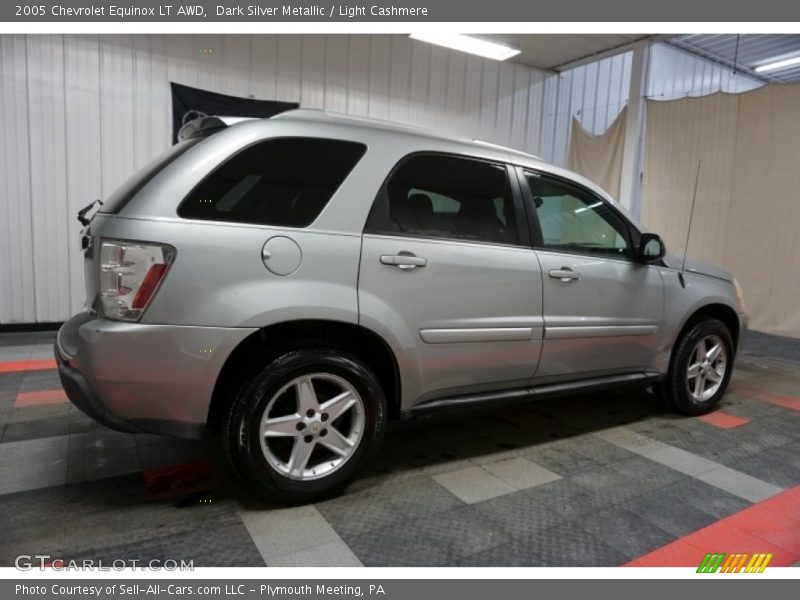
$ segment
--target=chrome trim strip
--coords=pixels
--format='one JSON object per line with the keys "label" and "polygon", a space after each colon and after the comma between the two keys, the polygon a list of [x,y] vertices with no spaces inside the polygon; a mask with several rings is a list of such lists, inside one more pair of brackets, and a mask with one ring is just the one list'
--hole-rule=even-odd
{"label": "chrome trim strip", "polygon": [[459,343],[499,342],[510,341],[530,341],[533,337],[533,327],[503,327],[501,328],[461,328],[439,329],[420,329],[420,336],[423,341],[430,344]]}
{"label": "chrome trim strip", "polygon": [[607,337],[640,336],[655,334],[657,327],[654,325],[624,325],[622,326],[555,326],[545,327],[545,339],[571,339],[584,338]]}

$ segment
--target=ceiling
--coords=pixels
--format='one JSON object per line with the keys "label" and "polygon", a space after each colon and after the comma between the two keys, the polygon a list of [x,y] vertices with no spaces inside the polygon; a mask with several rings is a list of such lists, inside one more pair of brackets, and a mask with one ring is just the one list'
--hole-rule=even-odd
{"label": "ceiling", "polygon": [[800,64],[784,69],[761,73],[756,73],[752,70],[760,65],[800,55],[800,35],[793,34],[789,35],[769,34],[760,35],[752,34],[739,35],[733,34],[719,34],[717,35],[683,35],[673,37],[667,42],[671,45],[733,68],[737,68],[762,80],[787,83],[800,81]]}
{"label": "ceiling", "polygon": [[627,45],[650,36],[642,34],[552,34],[540,35],[508,34],[495,34],[481,37],[505,43],[521,50],[520,54],[513,58],[514,61],[545,70],[557,70],[564,65]]}
{"label": "ceiling", "polygon": [[800,82],[800,65],[764,73],[755,73],[754,67],[781,59],[800,55],[800,34],[733,34],[669,35],[625,34],[494,34],[483,37],[519,48],[522,52],[511,60],[541,69],[559,71],[571,66],[627,49],[634,42],[644,39],[665,43],[730,68],[734,68],[764,81],[785,83]]}

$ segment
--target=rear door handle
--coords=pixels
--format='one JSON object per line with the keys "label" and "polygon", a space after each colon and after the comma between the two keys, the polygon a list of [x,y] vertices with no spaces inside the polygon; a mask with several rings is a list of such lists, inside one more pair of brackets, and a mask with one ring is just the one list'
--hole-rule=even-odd
{"label": "rear door handle", "polygon": [[549,275],[550,277],[559,279],[565,282],[572,280],[578,280],[580,276],[579,272],[577,272],[568,267],[563,267],[560,269],[549,270]]}
{"label": "rear door handle", "polygon": [[427,260],[424,258],[416,256],[410,253],[401,253],[397,255],[380,255],[380,262],[385,265],[395,266],[401,269],[406,270],[413,269],[417,267],[423,267],[427,265]]}

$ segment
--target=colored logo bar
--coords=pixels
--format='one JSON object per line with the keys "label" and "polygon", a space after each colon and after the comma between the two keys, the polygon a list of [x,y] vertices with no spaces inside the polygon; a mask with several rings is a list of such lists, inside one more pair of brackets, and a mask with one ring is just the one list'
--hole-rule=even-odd
{"label": "colored logo bar", "polygon": [[774,555],[770,553],[758,553],[754,554],[740,553],[733,553],[729,554],[721,553],[707,553],[701,562],[697,569],[696,573],[737,573],[741,572],[748,573],[763,573]]}

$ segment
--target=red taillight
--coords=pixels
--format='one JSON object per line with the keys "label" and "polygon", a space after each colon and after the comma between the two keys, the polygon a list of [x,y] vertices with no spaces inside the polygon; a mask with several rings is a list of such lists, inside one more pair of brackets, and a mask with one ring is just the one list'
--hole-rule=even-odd
{"label": "red taillight", "polygon": [[152,243],[103,239],[100,245],[100,264],[99,283],[103,314],[107,318],[133,322],[138,321],[157,291],[175,256],[175,250],[170,246]]}
{"label": "red taillight", "polygon": [[140,310],[144,308],[148,303],[153,293],[157,287],[167,268],[167,264],[153,264],[150,267],[143,281],[132,302],[132,308]]}

